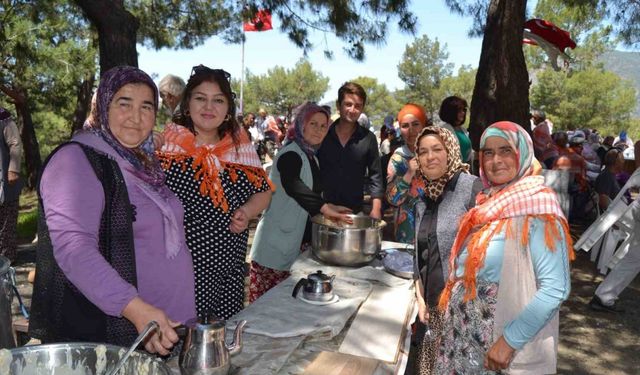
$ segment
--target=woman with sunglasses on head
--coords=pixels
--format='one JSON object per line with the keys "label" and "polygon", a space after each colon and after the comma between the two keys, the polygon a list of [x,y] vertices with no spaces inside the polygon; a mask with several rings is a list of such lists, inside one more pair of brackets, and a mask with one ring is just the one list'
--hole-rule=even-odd
{"label": "woman with sunglasses on head", "polygon": [[289,276],[289,269],[299,254],[311,241],[311,226],[310,217],[320,213],[335,221],[353,223],[349,217],[350,209],[328,203],[321,197],[320,174],[316,153],[329,129],[330,113],[328,109],[311,102],[307,102],[294,110],[294,122],[289,128],[285,145],[275,157],[270,176],[276,187],[271,203],[258,224],[251,249],[251,257],[249,302],[252,302]]}
{"label": "woman with sunglasses on head", "polygon": [[485,188],[476,198],[476,205],[462,217],[458,233],[451,250],[448,280],[440,297],[439,308],[444,313],[441,349],[436,366],[438,374],[494,374],[506,369],[509,374],[556,374],[558,331],[558,313],[561,303],[568,297],[570,289],[569,260],[572,256],[572,245],[568,225],[554,191],[544,185],[544,177],[540,175],[540,166],[534,157],[532,140],[523,128],[512,122],[502,121],[493,124],[486,129],[480,138],[480,176]]}
{"label": "woman with sunglasses on head", "polygon": [[167,177],[167,184],[181,200],[185,208],[185,223],[187,243],[193,257],[195,274],[196,306],[199,315],[212,314],[221,319],[227,319],[243,309],[244,293],[244,268],[247,246],[249,221],[257,217],[269,204],[272,192],[269,181],[246,131],[237,122],[235,116],[235,94],[231,91],[229,74],[222,70],[201,66],[195,66],[187,83],[175,122],[167,125],[164,132],[165,143],[158,154]]}
{"label": "woman with sunglasses on head", "polygon": [[151,320],[158,322],[160,329],[144,343],[148,351],[166,355],[179,338],[172,327],[195,316],[193,265],[185,240],[183,221],[184,210],[179,200],[165,185],[165,176],[154,154],[152,131],[158,107],[158,91],[151,78],[138,68],[123,66],[104,72],[97,90],[93,121],[85,124],[85,129],[74,134],[72,140],[56,149],[45,162],[39,185],[39,236],[35,278],[28,334],[46,343],[87,341],[129,346]]}

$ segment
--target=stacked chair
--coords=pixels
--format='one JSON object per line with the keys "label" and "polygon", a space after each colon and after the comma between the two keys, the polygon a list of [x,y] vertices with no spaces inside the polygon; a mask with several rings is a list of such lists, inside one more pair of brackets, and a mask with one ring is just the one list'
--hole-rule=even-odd
{"label": "stacked chair", "polygon": [[591,260],[598,263],[597,267],[601,274],[605,274],[611,269],[627,254],[634,231],[640,231],[632,215],[633,210],[640,210],[640,195],[631,201],[628,197],[629,189],[637,189],[640,185],[640,169],[637,169],[629,179],[604,213],[598,217],[594,223],[588,228],[574,245],[575,250],[591,251]]}

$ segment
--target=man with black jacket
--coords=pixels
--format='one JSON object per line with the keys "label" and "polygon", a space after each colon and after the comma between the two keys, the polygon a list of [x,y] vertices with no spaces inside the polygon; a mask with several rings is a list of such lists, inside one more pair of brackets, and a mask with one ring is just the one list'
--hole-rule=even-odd
{"label": "man with black jacket", "polygon": [[372,200],[372,206],[369,215],[373,218],[380,219],[382,215],[382,198],[384,193],[380,159],[376,137],[371,131],[358,125],[358,119],[363,112],[366,101],[366,92],[358,83],[348,82],[341,86],[338,92],[337,108],[340,116],[331,126],[319,150],[318,154],[324,198],[329,202],[351,208],[355,212],[362,211],[364,200],[364,189],[368,173],[370,183],[369,187]]}

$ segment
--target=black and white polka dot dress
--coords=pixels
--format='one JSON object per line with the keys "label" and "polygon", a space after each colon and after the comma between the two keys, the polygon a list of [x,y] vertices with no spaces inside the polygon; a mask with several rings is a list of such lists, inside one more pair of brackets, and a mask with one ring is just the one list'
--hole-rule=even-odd
{"label": "black and white polka dot dress", "polygon": [[[214,205],[210,197],[200,194],[200,181],[194,179],[195,171],[191,167],[191,159],[185,159],[184,163],[172,161],[169,167],[165,169],[167,186],[180,198],[185,210],[185,231],[188,246],[192,254],[195,274],[196,307],[199,315],[206,313],[212,313],[219,318],[227,319],[238,312],[243,308],[244,292],[244,264],[247,250],[248,230],[238,234],[232,233],[229,228],[232,213],[247,201],[253,194],[269,190],[269,184],[265,179],[259,189],[250,182],[244,172],[234,164],[230,164],[219,174],[229,207],[227,213]],[[237,179],[231,180],[230,173],[237,173]]]}

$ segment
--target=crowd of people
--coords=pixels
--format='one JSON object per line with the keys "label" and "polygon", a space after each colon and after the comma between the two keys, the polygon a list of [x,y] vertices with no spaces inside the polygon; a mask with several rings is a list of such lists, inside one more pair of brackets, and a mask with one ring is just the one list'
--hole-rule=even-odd
{"label": "crowd of people", "polygon": [[[263,109],[239,117],[228,72],[200,65],[193,67],[187,83],[172,74],[160,81],[159,89],[147,74],[136,67],[115,67],[102,75],[85,128],[51,153],[44,164],[38,188],[40,217],[36,269],[29,333],[43,342],[93,341],[128,346],[151,319],[161,326],[145,343],[145,350],[167,356],[179,340],[174,328],[190,318],[209,314],[227,320],[245,307],[245,276],[249,273],[249,304],[288,277],[293,261],[311,246],[311,218],[319,214],[339,223],[352,223],[350,214],[359,213],[381,220],[387,210],[393,211],[393,241],[414,245],[414,281],[418,311],[416,374],[556,373],[559,308],[570,292],[569,265],[574,256],[568,221],[582,218],[590,201],[599,213],[607,209],[630,175],[625,169],[625,157],[635,146],[636,168],[640,143],[633,144],[626,133],[603,138],[592,129],[557,131],[541,110],[531,112],[532,137],[521,125],[502,120],[487,127],[475,152],[464,126],[469,105],[462,97],[444,98],[437,118],[420,104],[406,103],[397,114],[386,116],[377,137],[364,114],[368,97],[363,87],[351,81],[340,86],[336,107],[338,117],[332,122],[331,108],[307,101],[295,109],[291,118],[270,115]],[[0,216],[3,220],[18,209],[11,188],[18,185],[19,149],[15,144],[16,127],[2,109],[2,188]],[[594,296],[593,307],[613,312],[616,296],[639,272],[636,264]],[[571,210],[564,213],[555,191],[545,185],[544,169],[570,172]],[[250,252],[250,270],[245,269],[250,220],[259,219]],[[161,105],[168,120],[160,132],[153,131]],[[268,174],[263,167],[267,155],[273,161]],[[2,240],[2,255],[13,257],[3,246],[11,241]],[[4,237],[10,228],[3,223],[0,232]],[[475,159],[480,170],[470,171]]]}

